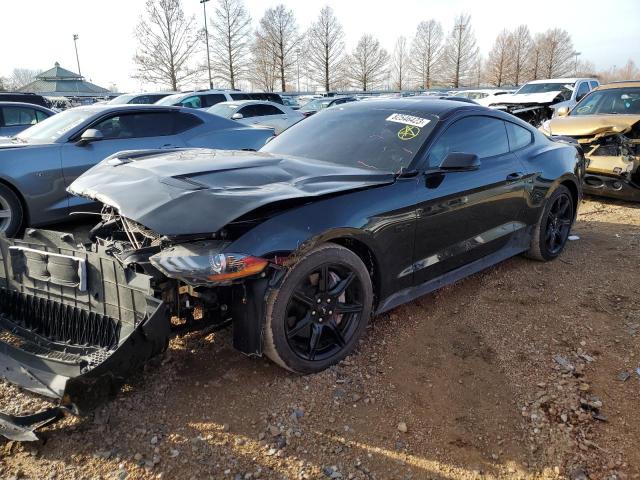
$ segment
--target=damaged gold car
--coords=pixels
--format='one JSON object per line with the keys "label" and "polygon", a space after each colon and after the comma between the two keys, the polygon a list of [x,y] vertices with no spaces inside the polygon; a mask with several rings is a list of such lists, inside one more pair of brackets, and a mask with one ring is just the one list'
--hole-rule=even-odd
{"label": "damaged gold car", "polygon": [[559,117],[545,122],[539,129],[547,135],[571,137],[578,141],[582,147],[588,163],[584,180],[584,191],[588,193],[627,200],[640,201],[640,81],[613,82],[599,87],[588,95],[570,111],[563,109],[559,110]]}

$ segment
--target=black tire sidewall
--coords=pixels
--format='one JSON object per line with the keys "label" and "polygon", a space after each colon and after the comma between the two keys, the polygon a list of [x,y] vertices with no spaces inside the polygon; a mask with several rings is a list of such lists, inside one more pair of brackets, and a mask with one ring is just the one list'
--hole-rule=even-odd
{"label": "black tire sidewall", "polygon": [[552,260],[560,256],[566,246],[567,238],[558,252],[554,254],[548,251],[546,244],[546,226],[547,218],[551,209],[557,198],[565,194],[569,199],[572,210],[571,223],[569,230],[569,236],[575,217],[575,207],[571,193],[565,185],[561,185],[555,189],[547,201],[540,220],[539,233],[539,247],[540,253],[544,260]]}
{"label": "black tire sidewall", "polygon": [[19,199],[13,191],[5,185],[0,184],[0,195],[9,203],[8,207],[12,213],[11,221],[4,232],[4,235],[8,237],[13,237],[18,233],[22,225],[23,219],[23,208]]}
{"label": "black tire sidewall", "polygon": [[[346,248],[332,244],[326,244],[303,257],[287,275],[283,281],[279,289],[272,292],[272,303],[267,312],[267,326],[270,330],[273,349],[279,358],[273,360],[290,370],[300,373],[312,373],[321,371],[340,361],[355,349],[367,326],[371,313],[373,301],[373,290],[369,273],[363,263],[357,255]],[[344,348],[337,355],[321,361],[309,361],[298,356],[291,348],[287,340],[284,322],[287,307],[293,291],[308,274],[322,263],[328,263],[341,264],[349,267],[357,276],[363,288],[363,302],[364,308],[358,319],[358,326]]]}

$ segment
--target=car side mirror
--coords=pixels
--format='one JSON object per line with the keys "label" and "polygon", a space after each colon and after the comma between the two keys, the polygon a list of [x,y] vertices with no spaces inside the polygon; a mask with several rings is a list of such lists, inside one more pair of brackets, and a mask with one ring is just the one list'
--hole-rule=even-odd
{"label": "car side mirror", "polygon": [[243,114],[239,113],[234,113],[231,118],[231,119],[235,120],[239,120],[244,118]]}
{"label": "car side mirror", "polygon": [[78,145],[84,145],[96,141],[102,140],[104,137],[101,131],[96,129],[86,129],[82,134],[79,140]]}
{"label": "car side mirror", "polygon": [[561,117],[563,116],[567,116],[569,112],[569,107],[564,106],[557,109],[557,116]]}
{"label": "car side mirror", "polygon": [[472,154],[459,152],[450,152],[440,165],[440,170],[447,171],[466,171],[477,170],[480,166],[480,162],[479,158],[476,154]]}

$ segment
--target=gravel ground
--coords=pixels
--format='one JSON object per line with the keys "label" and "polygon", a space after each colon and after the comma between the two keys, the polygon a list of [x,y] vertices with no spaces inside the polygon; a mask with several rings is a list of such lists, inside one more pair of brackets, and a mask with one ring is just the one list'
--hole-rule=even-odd
{"label": "gravel ground", "polygon": [[[562,258],[550,263],[539,263],[518,257],[379,317],[372,324],[358,351],[339,365],[320,374],[302,377],[289,374],[263,359],[250,359],[232,350],[230,332],[184,335],[173,339],[168,352],[138,373],[115,399],[87,418],[68,418],[42,431],[40,442],[21,444],[0,439],[0,478],[65,479],[275,479],[572,478],[640,478],[640,412],[638,401],[640,390],[640,307],[638,261],[640,253],[640,206],[591,198],[583,202],[574,232],[580,239],[569,243]],[[0,411],[36,411],[44,405],[43,401],[0,382]]]}

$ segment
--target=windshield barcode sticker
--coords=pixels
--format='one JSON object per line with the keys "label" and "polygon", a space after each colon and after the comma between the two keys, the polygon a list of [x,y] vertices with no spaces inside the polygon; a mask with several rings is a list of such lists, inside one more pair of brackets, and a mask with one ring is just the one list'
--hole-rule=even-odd
{"label": "windshield barcode sticker", "polygon": [[386,118],[387,122],[388,121],[409,125],[421,128],[428,124],[430,120],[415,116],[397,113],[395,113]]}

